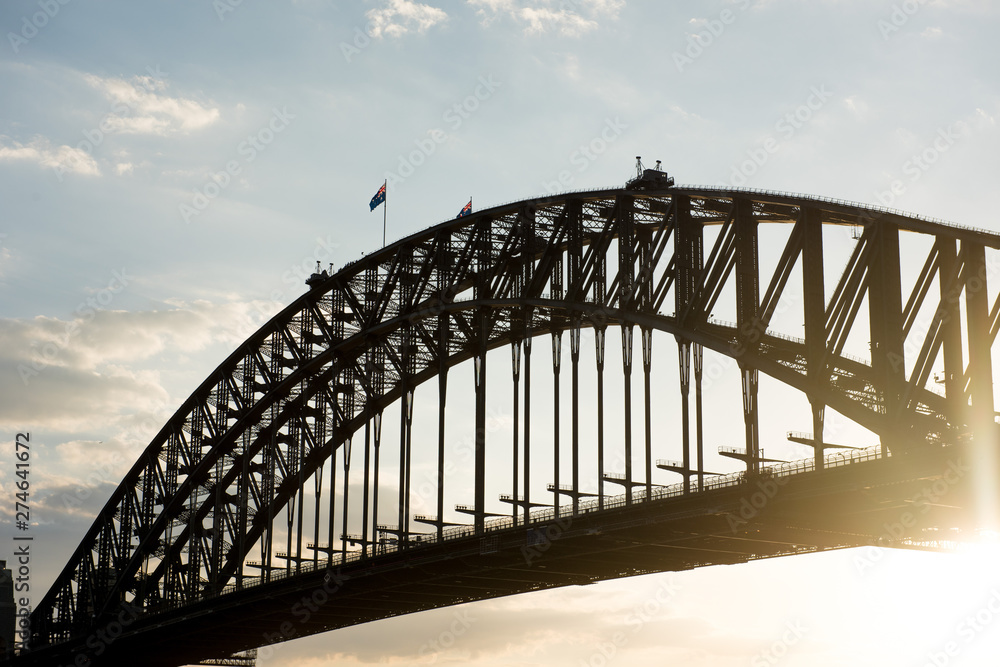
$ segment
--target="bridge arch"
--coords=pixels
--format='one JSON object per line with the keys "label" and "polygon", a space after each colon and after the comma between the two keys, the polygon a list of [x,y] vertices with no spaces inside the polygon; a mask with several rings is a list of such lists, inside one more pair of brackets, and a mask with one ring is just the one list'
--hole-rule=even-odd
{"label": "bridge arch", "polygon": [[[758,473],[763,462],[756,426],[757,374],[762,372],[806,395],[813,406],[815,463],[823,465],[822,413],[827,405],[880,436],[883,448],[895,453],[963,437],[993,416],[990,352],[1000,324],[1000,300],[989,303],[986,250],[1000,248],[997,235],[850,203],[778,193],[673,186],[654,190],[597,190],[515,202],[437,225],[310,282],[310,289],[245,341],[178,409],[127,474],[33,615],[34,643],[44,646],[84,635],[125,602],[149,614],[270,581],[282,535],[287,572],[301,566],[306,483],[313,480],[316,501],[313,561],[345,559],[350,541],[346,477],[342,505],[319,506],[325,464],[334,485],[336,460],[362,431],[377,450],[382,412],[399,403],[401,432],[398,545],[409,547],[408,446],[415,387],[436,378],[440,396],[447,396],[448,370],[470,360],[477,369],[476,414],[474,532],[485,532],[485,361],[488,351],[510,345],[515,363],[530,352],[531,340],[549,334],[558,373],[563,335],[568,335],[571,360],[579,356],[579,330],[593,328],[603,356],[607,328],[620,328],[629,375],[633,346],[638,346],[648,376],[649,332],[661,331],[677,338],[685,403],[704,348],[737,360],[743,379],[747,473]],[[797,265],[803,286],[803,337],[793,339],[768,327]],[[833,225],[856,230],[856,242],[829,297],[822,228]],[[907,295],[901,278],[899,232],[924,234],[932,247]],[[758,227],[783,224],[790,229],[772,274],[761,272]],[[373,498],[365,494],[360,540],[365,558],[376,553],[378,463],[374,464]],[[867,300],[870,359],[853,358],[843,349]],[[686,487],[705,478],[685,441],[682,473]],[[723,323],[710,316],[725,295],[735,303],[736,323]],[[652,487],[647,450],[645,475],[623,479],[630,503],[634,488]],[[931,367],[944,362],[944,394],[929,389]],[[918,314],[926,306],[934,313],[925,333],[913,329]],[[528,514],[532,501],[518,498],[516,469],[511,504]],[[446,526],[440,492],[435,527],[439,538]],[[564,494],[577,501],[582,493],[577,480]],[[324,511],[328,521],[322,545],[318,522]],[[717,228],[710,245],[704,231]]]}

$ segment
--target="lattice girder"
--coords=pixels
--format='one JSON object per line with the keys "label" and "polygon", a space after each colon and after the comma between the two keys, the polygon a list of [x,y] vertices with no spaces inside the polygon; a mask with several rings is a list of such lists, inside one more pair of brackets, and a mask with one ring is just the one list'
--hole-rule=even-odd
{"label": "lattice girder", "polygon": [[[818,199],[712,189],[681,188],[654,192],[598,191],[515,203],[437,226],[348,265],[301,296],[249,338],[190,397],[159,432],[116,491],[35,613],[33,626],[40,641],[59,641],[113,610],[123,599],[151,610],[161,603],[181,603],[243,579],[244,560],[301,487],[370,416],[398,400],[405,391],[482,352],[524,338],[579,327],[633,326],[662,331],[731,357],[813,397],[824,386],[823,402],[879,435],[903,425],[922,434],[967,428],[966,395],[986,392],[970,364],[942,397],[925,389],[929,365],[943,348],[954,366],[953,338],[944,334],[944,313],[920,347],[918,368],[893,389],[892,410],[886,408],[885,367],[842,355],[864,294],[871,294],[874,239],[903,230],[935,236],[935,249],[905,302],[893,308],[904,338],[936,275],[942,283],[941,304],[963,289],[976,305],[977,340],[993,343],[1000,311],[970,287],[983,248],[1000,246],[995,235]],[[809,226],[863,224],[864,230],[823,312],[822,341],[808,330],[803,341],[770,334],[767,326],[795,265],[814,241]],[[755,242],[756,225],[793,225],[775,275],[761,276],[755,263],[738,268],[767,286],[762,301],[742,306],[739,327],[710,321],[711,308],[730,286],[739,246]],[[678,219],[685,227],[717,225],[720,231],[706,261],[694,271],[690,255],[680,260],[668,241],[678,232]],[[658,312],[680,286],[685,290],[671,314]],[[608,283],[606,266],[619,267]],[[450,325],[442,345],[441,323]]]}

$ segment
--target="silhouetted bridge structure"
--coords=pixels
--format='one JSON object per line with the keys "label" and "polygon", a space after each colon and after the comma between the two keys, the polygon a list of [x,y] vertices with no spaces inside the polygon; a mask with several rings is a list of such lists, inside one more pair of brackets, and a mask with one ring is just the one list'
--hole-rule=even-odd
{"label": "silhouetted bridge structure", "polygon": [[[988,279],[1000,235],[847,202],[772,192],[677,186],[637,179],[625,187],[513,202],[432,227],[332,272],[313,275],[307,291],[243,343],[168,420],[118,487],[32,616],[32,650],[13,665],[134,664],[135,655],[146,665],[253,664],[255,647],[341,627],[456,603],[634,575],[864,545],[931,548],[966,538],[991,516],[996,432],[991,351],[1000,325],[1000,302]],[[759,389],[761,372],[775,382],[781,430],[813,425],[811,433],[779,433],[805,457],[787,464],[764,456],[762,439],[775,452],[773,416],[760,423],[770,393]],[[713,475],[728,459],[739,460],[739,471]],[[836,429],[826,429],[828,410],[839,416]]]}

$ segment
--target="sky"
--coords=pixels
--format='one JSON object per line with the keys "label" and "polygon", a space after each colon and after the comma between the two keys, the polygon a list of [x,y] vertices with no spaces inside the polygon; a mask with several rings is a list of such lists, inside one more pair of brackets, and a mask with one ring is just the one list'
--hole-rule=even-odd
{"label": "sky", "polygon": [[[5,498],[0,558],[12,557],[15,434],[31,433],[32,579],[32,600],[38,601],[112,490],[168,416],[233,349],[298,294],[317,260],[338,267],[382,246],[382,210],[368,211],[368,200],[387,181],[386,234],[390,242],[454,217],[471,197],[475,209],[556,192],[619,186],[632,175],[637,154],[650,166],[658,158],[679,183],[763,188],[879,204],[999,232],[991,198],[1000,174],[998,5],[988,0],[719,0],[642,3],[635,0],[325,0],[144,2],[60,0],[6,0],[0,7],[0,436],[5,445],[0,483]],[[987,665],[1000,649],[1000,577],[980,550],[958,555],[860,549],[658,575],[526,595],[397,618],[286,643],[262,654],[260,665],[462,664],[467,665],[753,665]],[[772,409],[761,429],[771,438],[797,426]],[[765,440],[765,449],[791,454],[788,443]]]}

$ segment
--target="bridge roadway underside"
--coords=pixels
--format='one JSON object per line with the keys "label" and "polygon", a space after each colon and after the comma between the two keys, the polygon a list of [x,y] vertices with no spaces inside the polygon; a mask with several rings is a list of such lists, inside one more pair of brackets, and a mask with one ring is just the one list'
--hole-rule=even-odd
{"label": "bridge roadway underside", "polygon": [[[624,577],[864,545],[904,546],[901,540],[952,540],[971,499],[971,454],[958,447],[946,447],[907,457],[892,457],[783,478],[747,480],[742,485],[593,512],[532,525],[426,545],[350,563],[334,572],[321,568],[139,619],[129,625],[93,664],[181,665],[275,642],[413,612],[530,591]],[[96,659],[81,637],[78,641],[38,649],[22,664],[73,665],[81,651]]]}

